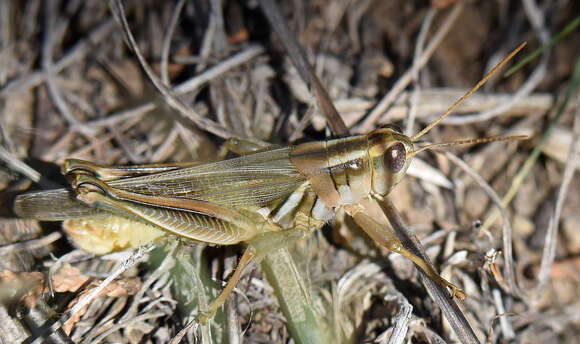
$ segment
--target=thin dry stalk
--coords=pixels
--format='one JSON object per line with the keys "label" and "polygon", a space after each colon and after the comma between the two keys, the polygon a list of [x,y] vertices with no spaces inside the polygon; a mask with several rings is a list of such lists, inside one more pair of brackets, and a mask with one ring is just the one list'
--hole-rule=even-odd
{"label": "thin dry stalk", "polygon": [[[212,80],[221,76],[232,69],[246,63],[263,53],[263,48],[258,46],[251,46],[244,50],[238,53],[216,65],[176,86],[173,92],[178,95],[192,92],[196,92],[204,85]],[[89,125],[97,127],[113,125],[136,117],[139,117],[150,111],[154,110],[159,105],[155,102],[148,102],[134,108],[116,113],[111,114],[103,119],[98,119],[86,123]]]}
{"label": "thin dry stalk", "polygon": [[0,257],[4,255],[21,251],[29,251],[44,247],[48,247],[50,245],[54,242],[62,238],[62,233],[58,232],[53,232],[43,237],[39,238],[7,245],[0,247]]}
{"label": "thin dry stalk", "polygon": [[172,38],[178,23],[179,17],[184,5],[185,5],[185,0],[179,0],[175,6],[166,32],[162,44],[161,57],[160,64],[161,80],[167,87],[171,87],[168,72],[168,63],[171,44]]}
{"label": "thin dry stalk", "polygon": [[507,212],[500,198],[490,185],[476,172],[462,160],[450,152],[445,152],[445,156],[469,175],[485,192],[490,198],[499,210],[502,217],[502,235],[505,266],[504,271],[508,285],[507,286],[508,290],[513,294],[517,296],[523,296],[516,282],[514,262],[512,246],[512,229]]}
{"label": "thin dry stalk", "polygon": [[166,103],[181,115],[180,119],[194,124],[199,128],[222,138],[226,139],[231,137],[240,136],[235,133],[211,120],[202,117],[190,107],[185,104],[174,95],[171,90],[167,88],[155,74],[141,53],[133,36],[127,22],[123,6],[120,0],[112,0],[110,5],[116,17],[121,24],[129,44],[147,75],[157,89],[163,96]]}
{"label": "thin dry stalk", "polygon": [[5,147],[0,146],[0,160],[7,164],[10,168],[26,177],[34,182],[39,183],[42,177],[40,173],[16,157],[4,148]]}
{"label": "thin dry stalk", "polygon": [[444,20],[442,25],[434,35],[425,49],[419,61],[403,74],[387,94],[379,102],[363,122],[361,125],[357,126],[355,131],[361,133],[369,132],[374,126],[376,122],[388,108],[392,105],[396,98],[408,85],[412,80],[415,73],[421,68],[425,66],[439,45],[452,28],[454,23],[461,13],[464,6],[464,2],[458,2]]}
{"label": "thin dry stalk", "polygon": [[78,303],[74,305],[70,311],[61,316],[59,320],[49,326],[43,328],[37,335],[38,337],[31,343],[35,344],[39,344],[43,342],[46,335],[50,333],[54,332],[64,325],[65,322],[70,319],[76,314],[82,310],[93,301],[96,297],[100,295],[103,290],[123,273],[132,267],[142,262],[146,261],[148,257],[147,253],[151,251],[154,246],[151,245],[147,247],[144,247],[134,252],[116,268],[112,271],[108,277],[100,283],[98,287],[94,288],[91,292],[81,299],[80,299]]}
{"label": "thin dry stalk", "polygon": [[[549,50],[546,50],[542,55],[541,61],[528,78],[522,85],[513,95],[511,99],[494,108],[477,114],[452,117],[446,118],[442,123],[453,125],[461,125],[487,121],[504,113],[522,98],[528,96],[540,83],[544,78],[547,68],[549,57]],[[543,10],[535,4],[534,0],[524,0],[523,3],[526,15],[528,19],[534,28],[538,37],[543,44],[549,43],[550,36],[545,25]]]}
{"label": "thin dry stalk", "polygon": [[537,289],[534,301],[538,302],[543,295],[548,284],[556,254],[557,238],[559,223],[562,210],[574,173],[580,162],[580,154],[576,151],[577,143],[580,142],[580,110],[577,110],[574,119],[573,134],[569,150],[569,154],[559,190],[553,215],[550,220],[544,244],[541,263],[541,268],[539,273]]}
{"label": "thin dry stalk", "polygon": [[86,39],[80,41],[73,46],[68,53],[63,56],[60,60],[53,64],[49,70],[44,69],[40,71],[31,72],[9,82],[0,90],[0,98],[9,94],[25,92],[32,88],[39,86],[47,81],[50,73],[57,74],[66,68],[86,58],[88,54],[94,53],[92,49],[96,43],[101,42],[114,32],[116,25],[114,18],[110,18],[101,24],[88,35]]}
{"label": "thin dry stalk", "polygon": [[420,68],[417,67],[421,57],[423,54],[424,46],[428,32],[431,26],[433,19],[437,12],[436,8],[431,7],[424,18],[415,46],[415,52],[413,57],[412,74],[412,81],[414,85],[414,88],[411,94],[411,99],[408,116],[407,126],[405,132],[407,136],[411,137],[415,133],[414,125],[417,112],[418,104],[421,92],[420,80],[419,79]]}
{"label": "thin dry stalk", "polygon": [[57,29],[53,27],[57,16],[54,1],[47,1],[45,8],[45,26],[44,30],[45,36],[43,41],[42,54],[42,65],[46,73],[46,82],[49,94],[60,113],[66,120],[72,130],[77,130],[88,137],[95,134],[95,130],[78,121],[72,113],[67,103],[66,103],[58,86],[53,65],[52,53],[55,41],[61,41],[61,37],[55,37],[55,32],[65,33],[64,28]]}
{"label": "thin dry stalk", "polygon": [[[454,299],[450,298],[447,290],[426,276],[422,270],[418,270],[422,276],[422,280],[429,294],[435,301],[445,315],[449,323],[462,343],[480,343],[470,325]],[[381,205],[387,216],[391,225],[404,247],[430,264],[429,259],[423,250],[414,234],[409,229],[402,219],[400,214],[389,199],[385,198]]]}

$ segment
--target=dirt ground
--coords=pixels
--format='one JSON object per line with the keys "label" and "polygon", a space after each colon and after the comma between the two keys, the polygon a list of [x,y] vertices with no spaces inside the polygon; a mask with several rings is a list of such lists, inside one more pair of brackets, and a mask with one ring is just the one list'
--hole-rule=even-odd
{"label": "dirt ground", "polygon": [[[28,341],[66,313],[71,318],[43,342],[68,343],[167,343],[184,329],[182,342],[306,343],[317,338],[299,337],[280,307],[279,292],[268,281],[260,264],[246,270],[231,298],[209,327],[192,322],[228,279],[243,251],[239,246],[213,247],[165,236],[152,247],[99,255],[80,249],[60,223],[17,219],[11,209],[16,194],[68,185],[59,168],[67,157],[88,160],[104,165],[135,165],[157,162],[215,161],[226,138],[237,137],[284,146],[333,137],[313,92],[307,87],[256,1],[123,1],[130,29],[145,60],[167,93],[160,93],[129,46],[122,28],[105,1],[0,1],[0,342],[4,343]],[[580,96],[580,30],[575,28],[506,79],[503,68],[449,117],[420,140],[424,142],[444,142],[460,139],[526,134],[529,139],[474,145],[464,145],[419,154],[405,179],[388,195],[405,222],[419,239],[438,271],[465,290],[468,299],[457,303],[479,343],[577,343],[580,326],[580,173]],[[389,122],[399,125],[406,133],[415,134],[448,108],[514,48],[526,40],[528,46],[507,65],[509,69],[579,19],[580,3],[573,1],[466,1],[294,0],[279,4],[285,19],[352,134],[364,134]],[[334,220],[290,248],[298,274],[304,279],[312,311],[338,343],[431,343],[467,341],[466,336],[455,332],[425,288],[412,262],[377,246],[340,210]],[[471,176],[453,157],[460,157],[476,176]],[[77,306],[92,292],[96,294],[85,307]],[[85,240],[86,233],[77,233],[76,240]],[[135,265],[124,269],[127,259]]]}

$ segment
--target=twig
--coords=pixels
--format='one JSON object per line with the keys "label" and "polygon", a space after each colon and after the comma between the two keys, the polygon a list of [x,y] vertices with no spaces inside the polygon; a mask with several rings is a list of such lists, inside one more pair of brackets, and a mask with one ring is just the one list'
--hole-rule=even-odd
{"label": "twig", "polygon": [[106,337],[115,332],[131,324],[139,322],[150,319],[155,319],[167,316],[167,314],[163,312],[156,312],[152,313],[146,313],[127,320],[123,322],[117,323],[112,326],[104,331],[98,336],[90,342],[91,344],[102,343]]}
{"label": "twig", "polygon": [[260,0],[260,5],[275,32],[279,37],[285,49],[303,80],[315,93],[321,109],[325,115],[328,123],[335,135],[340,136],[348,135],[349,130],[334,106],[326,90],[312,69],[304,52],[300,47],[295,38],[287,26],[278,7],[274,2],[267,0]]}
{"label": "twig", "polygon": [[402,294],[397,292],[394,297],[397,303],[399,309],[393,320],[394,324],[392,327],[392,333],[388,341],[388,344],[401,344],[405,342],[406,335],[408,331],[409,327],[409,322],[412,316],[413,306],[409,302]]}
{"label": "twig", "polygon": [[219,56],[226,52],[227,46],[228,44],[222,15],[223,15],[222,5],[221,1],[211,1],[209,4],[209,18],[207,28],[204,33],[198,55],[199,57],[199,61],[195,68],[195,72],[198,73],[206,68],[206,64],[212,54]]}
{"label": "twig", "polygon": [[[449,106],[449,104],[453,102],[464,94],[465,90],[454,88],[431,88],[427,89],[423,89],[419,98],[417,113],[417,118],[429,118],[436,114],[444,112]],[[528,116],[535,113],[548,111],[553,105],[554,99],[552,94],[536,92],[522,98],[503,114],[504,116],[509,115]],[[468,99],[456,110],[456,114],[466,114],[481,111],[485,111],[496,106],[509,101],[513,96],[513,94],[501,93],[482,93],[473,95]],[[380,124],[404,119],[408,116],[410,99],[413,91],[403,91],[398,98],[388,110],[379,118],[378,123]],[[359,119],[357,117],[347,119],[351,122]],[[361,113],[364,108],[360,109]]]}
{"label": "twig", "polygon": [[117,143],[131,163],[136,164],[141,164],[146,163],[148,159],[137,152],[135,148],[135,145],[130,142],[129,141],[121,130],[115,126],[109,126],[108,128],[111,134]]}
{"label": "twig", "polygon": [[410,329],[411,334],[418,332],[422,334],[426,339],[429,343],[438,344],[446,344],[439,334],[429,328],[425,326],[424,322],[419,320],[412,320],[411,323]]}
{"label": "twig", "polygon": [[358,282],[362,280],[366,280],[380,273],[383,267],[377,263],[366,260],[363,260],[343,274],[338,281],[336,287],[336,296],[334,304],[335,308],[334,312],[339,319],[348,316],[339,310],[345,309],[345,300],[355,288]]}
{"label": "twig", "polygon": [[179,129],[176,122],[176,126],[174,126],[164,140],[156,149],[151,155],[151,161],[165,161],[173,151],[175,147],[175,140],[180,136]]}
{"label": "twig", "polygon": [[294,131],[288,140],[290,143],[294,142],[302,135],[304,130],[305,130],[313,116],[315,107],[313,106],[309,106],[306,112],[294,130]]}
{"label": "twig", "polygon": [[542,58],[540,62],[530,76],[518,90],[513,95],[508,101],[504,102],[496,107],[477,114],[456,115],[448,117],[442,121],[443,124],[452,125],[462,125],[487,121],[495,117],[502,115],[517,103],[520,103],[523,98],[529,96],[544,78],[547,68],[549,57],[546,53]]}
{"label": "twig", "polygon": [[197,329],[198,325],[200,324],[196,321],[192,320],[172,338],[169,344],[179,344],[188,332],[193,329]]}
{"label": "twig", "polygon": [[147,277],[147,278],[141,286],[140,290],[134,295],[133,300],[129,308],[125,313],[121,319],[121,321],[127,321],[137,316],[138,312],[138,308],[141,303],[146,291],[150,289],[152,284],[160,278],[163,274],[167,274],[174,267],[175,263],[174,253],[179,243],[179,240],[176,240],[168,247],[167,254],[163,259],[159,267],[155,269],[151,275]]}
{"label": "twig", "polygon": [[[515,334],[512,326],[505,316],[501,316],[503,317],[499,317],[500,326],[505,340],[509,341],[515,339]],[[501,293],[499,289],[493,289],[492,294],[496,309],[498,314],[502,314],[506,313],[502,300]]]}

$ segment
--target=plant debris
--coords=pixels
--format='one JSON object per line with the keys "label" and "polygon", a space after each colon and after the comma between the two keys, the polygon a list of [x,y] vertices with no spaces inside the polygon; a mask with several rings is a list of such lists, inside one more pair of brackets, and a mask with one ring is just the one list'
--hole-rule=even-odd
{"label": "plant debris", "polygon": [[[40,223],[16,218],[10,209],[16,193],[66,185],[59,168],[66,157],[113,165],[215,160],[225,139],[236,137],[282,145],[327,139],[330,132],[315,99],[255,1],[123,1],[128,24],[150,73],[145,72],[106,1],[0,1],[0,269],[0,342],[16,343],[35,337],[44,325],[64,320],[58,316],[76,311],[49,339],[54,342],[67,338],[74,342],[167,343],[182,336],[182,342],[211,341],[215,342],[288,343],[291,337],[288,321],[281,313],[281,303],[258,265],[244,274],[230,300],[209,327],[190,322],[212,301],[230,276],[242,251],[235,247],[209,247],[168,237],[136,253],[118,252],[96,257],[74,247],[58,223]],[[453,154],[421,153],[390,198],[439,271],[469,295],[459,306],[479,342],[575,342],[579,328],[580,292],[580,196],[580,114],[575,65],[579,65],[580,30],[575,30],[507,80],[497,75],[424,139],[434,143],[463,138],[527,134],[530,140],[452,148]],[[280,2],[283,15],[352,134],[361,134],[391,122],[414,134],[445,110],[511,50],[526,40],[530,51],[545,44],[580,13],[576,2],[487,2],[437,1],[427,2],[319,0]],[[339,211],[336,220],[290,249],[310,293],[313,312],[328,322],[336,341],[436,343],[461,340],[424,288],[419,274],[411,263],[379,247]],[[533,153],[553,119],[557,119],[542,148]],[[519,186],[510,202],[501,202],[512,185]]]}

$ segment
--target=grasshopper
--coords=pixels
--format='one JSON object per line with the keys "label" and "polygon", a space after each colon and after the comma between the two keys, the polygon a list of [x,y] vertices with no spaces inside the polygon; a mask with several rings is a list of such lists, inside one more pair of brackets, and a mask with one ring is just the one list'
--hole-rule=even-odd
{"label": "grasshopper", "polygon": [[[474,92],[499,68],[521,49],[522,45],[503,60],[475,86],[436,120],[414,136],[408,137],[396,126],[388,125],[367,134],[316,142],[310,142],[288,147],[253,147],[254,151],[247,151],[252,143],[231,138],[227,143],[228,149],[242,155],[236,158],[204,164],[161,164],[105,167],[86,161],[72,159],[66,160],[61,170],[70,182],[70,188],[36,192],[18,196],[15,201],[15,213],[21,217],[49,221],[78,221],[69,228],[97,227],[106,228],[136,225],[150,240],[165,232],[190,240],[218,245],[233,245],[243,243],[246,247],[235,271],[220,294],[200,318],[205,323],[223,304],[235,286],[247,265],[282,247],[286,246],[320,228],[331,219],[337,209],[344,209],[376,243],[404,256],[412,261],[437,283],[449,289],[452,295],[464,300],[466,296],[461,289],[443,278],[425,261],[406,249],[392,232],[378,202],[389,194],[404,176],[413,157],[424,150],[457,144],[489,142],[524,138],[517,136],[461,140],[415,147],[416,141],[447,116],[466,98]],[[132,240],[123,232],[107,239],[111,245],[103,251],[123,248]],[[80,230],[76,235],[82,243],[86,231]]]}

